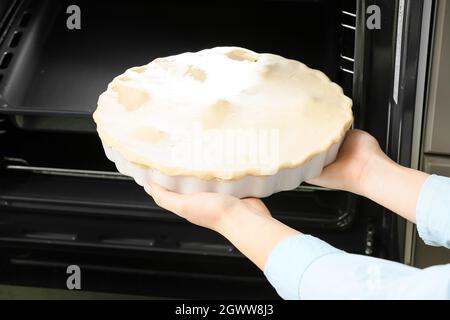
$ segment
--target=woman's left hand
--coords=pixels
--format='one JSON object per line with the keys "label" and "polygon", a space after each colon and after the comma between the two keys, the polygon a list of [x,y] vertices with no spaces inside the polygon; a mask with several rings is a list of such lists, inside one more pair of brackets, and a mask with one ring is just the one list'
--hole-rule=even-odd
{"label": "woman's left hand", "polygon": [[158,184],[153,183],[145,186],[146,192],[151,196],[158,205],[197,225],[217,231],[221,223],[226,216],[236,211],[246,211],[250,210],[254,213],[264,216],[271,216],[269,211],[262,201],[256,198],[239,199],[232,196],[215,193],[198,193],[190,195],[186,195],[173,192],[167,190]]}

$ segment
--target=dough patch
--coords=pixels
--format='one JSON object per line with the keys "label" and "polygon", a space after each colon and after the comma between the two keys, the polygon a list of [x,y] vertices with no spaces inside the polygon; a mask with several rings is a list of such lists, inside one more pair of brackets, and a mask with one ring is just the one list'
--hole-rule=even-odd
{"label": "dough patch", "polygon": [[231,103],[225,100],[221,99],[209,107],[204,112],[202,116],[202,124],[204,129],[209,129],[220,128],[227,118],[231,113],[232,107]]}
{"label": "dough patch", "polygon": [[133,87],[122,83],[117,83],[119,84],[114,85],[112,90],[118,94],[118,102],[125,107],[126,111],[131,112],[137,110],[150,100],[149,94],[145,90]]}
{"label": "dough patch", "polygon": [[247,51],[240,49],[234,49],[226,53],[226,56],[231,59],[233,60],[240,61],[244,61],[257,62],[258,60],[258,58]]}

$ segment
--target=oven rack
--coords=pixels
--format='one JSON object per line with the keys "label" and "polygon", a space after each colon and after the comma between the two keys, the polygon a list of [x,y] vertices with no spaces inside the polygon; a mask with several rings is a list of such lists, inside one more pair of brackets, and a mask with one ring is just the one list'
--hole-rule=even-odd
{"label": "oven rack", "polygon": [[355,40],[357,27],[356,24],[357,15],[356,12],[356,7],[352,6],[341,9],[341,21],[340,26],[342,29],[342,34],[341,51],[339,55],[339,70],[343,72],[353,80],[355,60],[355,56],[354,52],[355,48]]}
{"label": "oven rack", "polygon": [[[132,181],[133,179],[118,172],[107,171],[93,170],[68,169],[64,168],[55,168],[49,167],[31,166],[27,165],[27,161],[22,159],[12,158],[5,158],[6,161],[12,161],[17,162],[22,164],[8,164],[4,167],[8,170],[17,171],[31,172],[37,174],[54,175],[72,177],[102,179],[123,180]],[[308,192],[319,191],[335,191],[332,189],[309,185],[301,185],[295,190],[298,191]]]}

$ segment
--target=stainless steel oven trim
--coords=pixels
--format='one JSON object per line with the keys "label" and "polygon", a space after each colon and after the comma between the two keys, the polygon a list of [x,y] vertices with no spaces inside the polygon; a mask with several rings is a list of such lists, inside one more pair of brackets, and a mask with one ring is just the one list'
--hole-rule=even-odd
{"label": "stainless steel oven trim", "polygon": [[[420,169],[420,159],[423,123],[424,111],[426,101],[427,71],[429,63],[429,53],[430,33],[432,29],[433,5],[433,0],[425,0],[423,4],[421,32],[417,80],[413,130],[411,157],[411,168]],[[404,263],[413,266],[414,262],[416,235],[416,228],[414,224],[410,222],[406,222],[405,238]]]}
{"label": "stainless steel oven trim", "polygon": [[396,41],[395,62],[394,81],[393,96],[395,103],[398,103],[400,80],[401,56],[403,40],[403,34],[404,18],[405,0],[400,0],[398,8],[397,33]]}

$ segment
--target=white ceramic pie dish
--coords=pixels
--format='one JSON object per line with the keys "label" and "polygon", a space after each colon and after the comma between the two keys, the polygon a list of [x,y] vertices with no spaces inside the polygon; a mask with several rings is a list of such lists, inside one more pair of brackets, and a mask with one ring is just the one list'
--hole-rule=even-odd
{"label": "white ceramic pie dish", "polygon": [[318,176],[326,165],[334,161],[341,142],[353,120],[351,99],[346,96],[341,88],[320,71],[312,69],[298,61],[267,53],[257,53],[247,49],[235,47],[217,47],[193,53],[189,52],[167,57],[158,58],[143,66],[130,68],[109,83],[107,90],[100,95],[93,117],[107,156],[122,174],[132,177],[141,186],[151,182],[156,182],[170,190],[186,194],[201,192],[216,192],[241,197],[266,197],[276,192],[294,189],[303,182]]}
{"label": "white ceramic pie dish", "polygon": [[302,182],[316,177],[320,175],[324,167],[333,162],[336,158],[340,145],[342,141],[334,144],[324,152],[320,153],[302,165],[294,168],[281,169],[276,174],[268,176],[246,176],[232,180],[221,180],[217,179],[205,180],[192,176],[170,176],[162,173],[158,170],[154,169],[128,161],[116,150],[103,143],[104,150],[107,157],[110,161],[114,162],[119,172],[134,179],[136,183],[142,186],[150,182],[155,182],[172,191],[185,194],[189,194],[201,192],[217,192],[232,195],[239,198],[254,197],[260,198],[267,197],[274,193],[294,189],[299,186]]}

